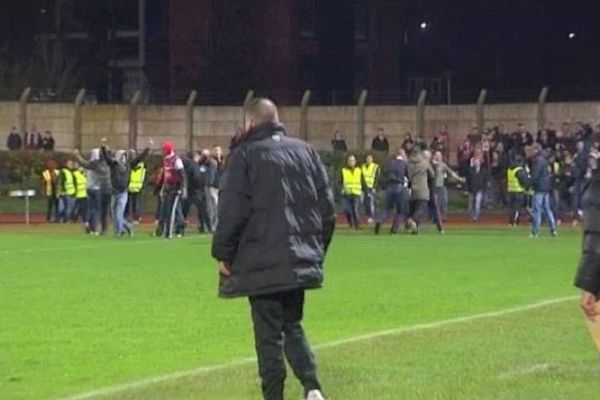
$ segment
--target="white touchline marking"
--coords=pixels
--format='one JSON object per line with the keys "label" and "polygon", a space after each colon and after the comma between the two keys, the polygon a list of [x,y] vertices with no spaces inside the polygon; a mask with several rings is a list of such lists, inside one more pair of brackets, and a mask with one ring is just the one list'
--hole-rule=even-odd
{"label": "white touchline marking", "polygon": [[[525,305],[488,312],[409,326],[375,332],[324,343],[312,347],[316,350],[342,346],[347,344],[375,339],[388,336],[399,335],[412,332],[439,328],[444,326],[469,322],[481,319],[485,319],[523,312],[574,300],[578,296],[567,296],[537,302]],[[102,388],[63,399],[66,400],[86,400],[111,395],[117,393],[143,388],[157,383],[173,381],[183,378],[202,375],[208,373],[256,362],[255,356],[233,360],[225,363],[200,367],[195,369],[182,371],[148,378],[133,382]]]}
{"label": "white touchline marking", "polygon": [[[115,241],[105,241],[105,242],[87,245],[39,248],[16,250],[0,250],[0,255],[28,254],[35,253],[39,253],[61,251],[78,250],[100,248],[116,245],[124,246],[138,244],[158,243],[162,241],[161,237],[150,240],[136,241],[130,241],[126,238],[122,239],[115,239]],[[184,236],[186,237],[171,240],[175,241],[194,239],[202,239],[209,238],[209,236]]]}
{"label": "white touchline marking", "polygon": [[537,364],[527,367],[519,367],[501,374],[498,377],[498,379],[504,380],[537,373],[547,371],[552,365],[548,363],[541,363]]}

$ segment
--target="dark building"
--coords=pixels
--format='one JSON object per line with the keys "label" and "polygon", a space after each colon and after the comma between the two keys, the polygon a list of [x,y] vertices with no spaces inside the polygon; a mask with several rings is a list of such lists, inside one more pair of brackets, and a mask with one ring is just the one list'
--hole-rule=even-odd
{"label": "dark building", "polygon": [[72,100],[74,93],[83,87],[87,89],[90,100],[107,101],[129,100],[136,90],[141,89],[147,94],[156,93],[168,98],[168,27],[167,22],[168,3],[163,0],[33,0],[23,1],[9,0],[12,18],[15,22],[7,21],[9,32],[5,37],[16,60],[25,65],[18,65],[18,69],[29,74],[23,78],[34,90],[34,100]]}
{"label": "dark building", "polygon": [[268,95],[285,104],[299,103],[304,88],[314,91],[313,101],[319,103],[354,103],[361,89],[369,89],[373,96],[385,97],[400,90],[400,46],[402,39],[400,24],[401,8],[398,1],[380,0],[276,0],[259,2],[226,0],[170,0],[169,21],[170,67],[170,89],[172,98],[183,100],[192,88],[198,90],[201,101],[212,103],[239,103],[249,88],[260,94]]}

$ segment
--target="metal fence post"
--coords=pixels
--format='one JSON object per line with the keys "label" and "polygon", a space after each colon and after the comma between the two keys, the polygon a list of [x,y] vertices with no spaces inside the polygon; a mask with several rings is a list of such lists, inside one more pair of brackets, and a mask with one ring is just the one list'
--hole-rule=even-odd
{"label": "metal fence post", "polygon": [[28,116],[27,113],[27,106],[31,92],[31,88],[27,87],[22,93],[20,97],[19,104],[19,109],[18,116],[20,133],[24,135],[27,131]]}
{"label": "metal fence post", "polygon": [[82,106],[86,93],[86,89],[81,89],[78,93],[75,100],[74,107],[74,118],[73,122],[74,140],[74,148],[81,150],[82,148],[82,115],[81,110]]}
{"label": "metal fence post", "polygon": [[248,104],[254,97],[254,90],[248,90],[245,97],[243,104],[242,113],[242,126],[243,128],[245,124],[245,120],[246,108]]}
{"label": "metal fence post", "polygon": [[310,100],[311,94],[311,90],[305,90],[301,102],[300,116],[299,133],[300,138],[305,141],[309,141],[308,128],[308,108]]}
{"label": "metal fence post", "polygon": [[134,94],[130,102],[129,109],[129,149],[137,149],[138,125],[138,107],[141,94],[140,90],[137,90]]}
{"label": "metal fence post", "polygon": [[418,98],[416,112],[416,136],[422,138],[424,137],[425,119],[425,105],[427,94],[427,90],[423,89],[420,93]]}
{"label": "metal fence post", "polygon": [[197,96],[197,91],[192,90],[188,98],[186,105],[186,128],[187,148],[191,153],[194,149],[194,104],[196,100]]}
{"label": "metal fence post", "polygon": [[368,92],[365,88],[361,93],[358,100],[357,107],[356,129],[357,133],[357,148],[361,150],[365,149],[366,134],[365,133],[365,107],[368,95]]}
{"label": "metal fence post", "polygon": [[479,132],[483,132],[485,123],[485,115],[484,110],[487,97],[487,89],[482,89],[478,97],[477,102],[476,115],[477,125]]}
{"label": "metal fence post", "polygon": [[542,129],[545,125],[546,121],[546,105],[547,99],[549,92],[549,88],[550,87],[546,86],[541,89],[540,94],[538,100],[537,113],[537,117],[538,131]]}

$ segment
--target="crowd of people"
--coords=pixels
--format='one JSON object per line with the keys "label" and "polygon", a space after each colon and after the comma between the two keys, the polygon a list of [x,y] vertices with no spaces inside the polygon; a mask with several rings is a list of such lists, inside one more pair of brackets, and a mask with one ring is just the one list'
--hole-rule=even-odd
{"label": "crowd of people", "polygon": [[42,134],[34,124],[30,130],[22,135],[19,133],[17,127],[13,126],[8,135],[6,145],[7,149],[11,151],[28,150],[33,150],[54,151],[55,145],[55,141],[51,131],[47,130]]}
{"label": "crowd of people", "polygon": [[[558,226],[565,217],[571,217],[576,222],[581,214],[581,197],[591,175],[589,163],[590,154],[599,148],[600,125],[595,130],[588,124],[564,125],[556,132],[550,123],[535,136],[525,130],[523,125],[519,124],[517,131],[508,135],[501,126],[480,134],[476,128],[460,146],[457,156],[458,166],[455,172],[445,161],[449,151],[447,130],[436,136],[431,143],[407,135],[401,146],[383,168],[373,162],[373,155],[368,155],[360,167],[352,153],[348,156],[339,178],[346,217],[351,228],[358,228],[361,220],[359,210],[362,203],[368,223],[375,224],[375,233],[379,232],[391,211],[395,212],[391,233],[398,233],[400,219],[404,219],[406,231],[419,234],[422,222],[429,217],[437,226],[439,232],[443,233],[448,207],[447,180],[451,180],[463,189],[468,198],[469,215],[474,222],[478,221],[485,205],[493,202],[508,208],[508,224],[516,227],[526,215],[531,223],[531,236],[537,237],[542,221],[546,221],[552,235],[556,235]],[[378,215],[375,210],[375,193],[378,189],[385,192]],[[332,144],[341,150],[339,132]],[[382,129],[377,138],[381,139]]]}
{"label": "crowd of people", "polygon": [[133,235],[133,226],[141,222],[144,194],[151,189],[157,204],[155,213],[156,235],[168,238],[185,235],[192,207],[196,208],[198,233],[212,233],[217,227],[218,188],[223,166],[223,153],[220,147],[179,156],[173,144],[166,141],[162,146],[162,163],[151,177],[147,172],[146,159],[153,145],[152,140],[140,155],[134,150],[124,150],[110,151],[104,139],[101,146],[92,150],[89,159],[84,159],[77,149],[71,158],[59,165],[53,160],[48,160],[41,177],[42,191],[47,200],[46,222],[68,223],[81,221],[87,234],[102,235],[108,231],[109,215],[112,220],[115,236]]}
{"label": "crowd of people", "polygon": [[553,124],[548,123],[536,134],[531,133],[520,123],[514,132],[509,133],[502,125],[481,133],[475,128],[460,145],[457,155],[458,170],[464,175],[471,167],[476,159],[486,171],[487,182],[482,193],[484,201],[488,204],[513,207],[510,202],[515,200],[509,191],[510,185],[509,181],[515,168],[522,167],[533,175],[532,152],[542,157],[549,166],[549,199],[551,207],[559,222],[570,216],[576,223],[580,216],[582,206],[581,201],[583,189],[589,180],[590,172],[588,161],[590,152],[597,144],[600,133],[600,124],[594,128],[590,125],[582,123],[573,124],[563,123],[559,129],[554,129]]}
{"label": "crowd of people", "polygon": [[[371,167],[374,157],[368,156],[363,167],[357,167],[356,157],[350,155],[340,177],[345,211],[350,227],[357,227],[360,219],[358,213],[361,202],[365,207],[365,214],[369,223],[384,220],[390,209],[395,208],[398,215],[403,215],[412,231],[416,232],[425,213],[438,225],[439,232],[443,232],[443,222],[447,214],[448,194],[445,181],[451,177],[468,198],[469,217],[474,221],[478,221],[483,210],[490,205],[508,208],[508,221],[511,226],[519,225],[523,216],[528,216],[532,222],[546,218],[554,233],[562,221],[569,218],[576,224],[581,214],[581,197],[590,176],[588,161],[590,151],[599,144],[600,127],[582,123],[573,124],[563,123],[558,131],[549,123],[535,135],[527,131],[523,124],[518,124],[516,130],[510,134],[502,125],[481,133],[475,127],[457,149],[455,172],[446,163],[450,156],[450,135],[446,126],[428,143],[407,133],[399,149],[380,175],[379,166]],[[388,156],[390,145],[383,128],[379,128],[371,146],[372,153]],[[383,217],[376,218],[373,205],[374,191],[378,188],[386,192],[382,201]],[[339,130],[331,141],[333,152],[348,153],[348,147]],[[391,232],[396,232],[399,226],[395,221]],[[539,228],[533,227],[532,234],[537,236]],[[423,175],[426,165],[427,173]]]}

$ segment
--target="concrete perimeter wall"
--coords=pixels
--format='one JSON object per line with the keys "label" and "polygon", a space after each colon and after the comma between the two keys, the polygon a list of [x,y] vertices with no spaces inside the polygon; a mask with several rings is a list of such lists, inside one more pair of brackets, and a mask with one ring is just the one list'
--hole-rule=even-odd
{"label": "concrete perimeter wall", "polygon": [[[189,127],[191,127],[192,142],[195,149],[216,145],[227,146],[231,137],[244,121],[242,107],[229,106],[225,107],[199,106],[195,107],[177,106],[83,105],[81,109],[81,146],[84,151],[99,145],[101,138],[106,137],[113,148],[127,148],[132,138],[137,138],[137,147],[142,148],[150,137],[157,142],[172,140],[180,150],[187,148]],[[341,106],[319,107],[308,107],[306,115],[307,138],[317,148],[327,150],[334,131],[340,130],[351,149],[368,148],[378,126],[384,127],[393,147],[399,146],[406,132],[416,133],[417,106],[366,106],[364,110],[364,144],[359,143],[359,106]],[[5,131],[0,148],[5,148],[7,135],[11,127],[20,125],[19,121],[24,121],[28,129],[35,124],[40,131],[51,130],[55,137],[57,150],[72,150],[77,142],[76,108],[74,104],[52,104],[30,103],[21,108],[18,102],[0,102],[0,129]],[[449,128],[453,150],[477,123],[477,105],[453,105],[449,106],[426,106],[424,110],[424,123],[423,134],[428,140],[446,124]],[[537,131],[539,118],[537,103],[485,105],[483,122],[485,127],[503,125],[509,130],[513,130],[517,123],[524,123],[530,131]],[[549,103],[545,105],[545,120],[555,123],[584,121],[596,124],[600,122],[600,102]],[[296,137],[300,136],[302,119],[300,107],[280,107],[280,116],[290,135]]]}

